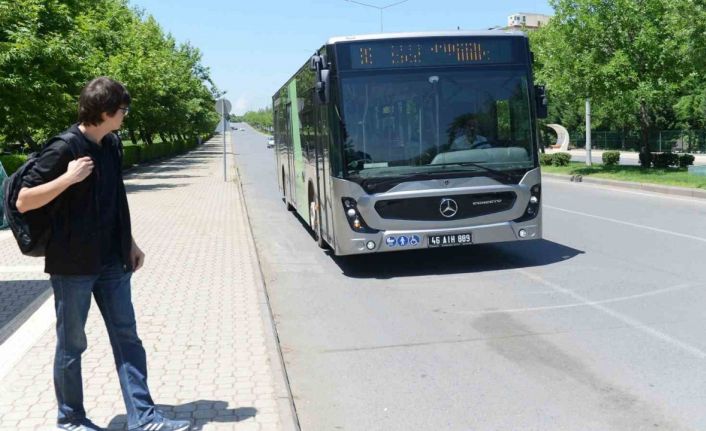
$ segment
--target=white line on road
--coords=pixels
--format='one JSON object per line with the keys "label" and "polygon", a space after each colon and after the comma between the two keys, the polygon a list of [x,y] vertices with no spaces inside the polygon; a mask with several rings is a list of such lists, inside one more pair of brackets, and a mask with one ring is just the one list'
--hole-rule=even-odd
{"label": "white line on road", "polygon": [[543,205],[543,208],[545,208],[583,216],[611,222],[652,231],[676,236],[693,240],[704,242],[706,242],[706,238],[676,232],[638,224],[596,215],[555,207],[547,205]]}
{"label": "white line on road", "polygon": [[703,287],[703,284],[698,284],[688,283],[633,295],[612,298],[598,301],[578,302],[568,304],[549,306],[531,307],[511,309],[507,309],[480,311],[460,311],[455,313],[462,314],[487,314],[510,313],[515,313],[552,310],[588,306],[596,304],[603,304],[619,302],[651,296],[697,287]]}
{"label": "white line on road", "polygon": [[594,301],[592,301],[568,289],[544,279],[544,278],[527,270],[518,269],[517,271],[534,281],[541,283],[559,292],[569,296],[589,306],[609,315],[614,318],[623,322],[633,328],[665,342],[701,359],[706,359],[706,352],[696,347],[672,337],[669,335],[653,328],[637,320],[606,307]]}
{"label": "white line on road", "polygon": [[44,267],[35,265],[20,265],[16,266],[0,266],[0,273],[44,273]]}
{"label": "white line on road", "polygon": [[7,340],[0,345],[0,382],[22,358],[39,340],[46,332],[50,330],[55,322],[54,300],[49,295],[40,308],[31,315],[28,320],[21,325]]}
{"label": "white line on road", "polygon": [[[675,195],[668,195],[663,193],[648,191],[639,191],[635,189],[627,189],[614,185],[582,182],[581,185],[596,189],[605,190],[618,193],[623,193],[637,195],[651,198],[670,199],[692,204],[706,205],[706,199]],[[569,182],[570,181],[547,177],[542,179],[542,182],[549,182],[563,186],[572,187],[577,185],[577,183]]]}

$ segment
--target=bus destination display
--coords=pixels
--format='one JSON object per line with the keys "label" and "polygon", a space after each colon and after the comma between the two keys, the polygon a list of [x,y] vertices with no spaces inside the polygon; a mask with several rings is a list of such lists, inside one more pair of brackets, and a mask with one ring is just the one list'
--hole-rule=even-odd
{"label": "bus destination display", "polygon": [[352,69],[394,68],[399,67],[484,64],[496,64],[511,63],[513,58],[513,44],[511,40],[467,40],[449,40],[391,41],[376,41],[368,43],[356,43],[350,45],[350,60]]}

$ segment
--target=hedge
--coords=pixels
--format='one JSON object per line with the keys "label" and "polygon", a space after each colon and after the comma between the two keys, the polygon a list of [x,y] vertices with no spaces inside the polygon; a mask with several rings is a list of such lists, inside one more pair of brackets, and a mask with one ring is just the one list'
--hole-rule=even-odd
{"label": "hedge", "polygon": [[604,151],[602,155],[602,160],[605,166],[614,166],[619,164],[620,158],[620,152],[618,151]]}
{"label": "hedge", "polygon": [[549,154],[543,153],[541,154],[540,155],[540,164],[543,165],[548,166],[552,165],[553,159],[553,154]]}
{"label": "hedge", "polygon": [[568,166],[569,163],[572,157],[570,153],[558,153],[548,154],[544,153],[540,155],[540,164],[543,165],[548,166],[552,165],[557,166]]}
{"label": "hedge", "polygon": [[555,166],[568,166],[572,156],[571,155],[570,153],[554,153],[553,156],[552,164]]}
{"label": "hedge", "polygon": [[17,170],[27,159],[27,155],[13,154],[7,155],[0,155],[0,161],[5,171],[8,176]]}
{"label": "hedge", "polygon": [[[150,162],[162,158],[182,154],[188,151],[195,149],[198,145],[196,141],[190,141],[188,142],[176,142],[172,143],[166,142],[155,143],[151,145],[128,145],[124,146],[123,160],[122,167],[126,169],[138,164]],[[9,155],[0,155],[0,160],[8,176],[17,170],[27,159],[28,155],[11,154]]]}

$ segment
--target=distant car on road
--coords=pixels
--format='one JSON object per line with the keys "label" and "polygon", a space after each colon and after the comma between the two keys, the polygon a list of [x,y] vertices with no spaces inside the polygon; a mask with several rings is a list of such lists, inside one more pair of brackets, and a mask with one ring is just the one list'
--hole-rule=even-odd
{"label": "distant car on road", "polygon": [[275,145],[274,137],[271,136],[267,138],[267,148],[273,148]]}

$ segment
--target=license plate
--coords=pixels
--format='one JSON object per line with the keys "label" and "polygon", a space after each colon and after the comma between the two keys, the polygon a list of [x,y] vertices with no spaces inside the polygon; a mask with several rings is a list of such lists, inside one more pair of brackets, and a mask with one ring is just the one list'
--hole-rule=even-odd
{"label": "license plate", "polygon": [[455,246],[472,245],[472,237],[471,233],[457,233],[459,234],[439,235],[428,235],[428,247],[448,247]]}

